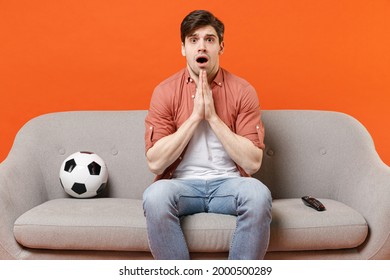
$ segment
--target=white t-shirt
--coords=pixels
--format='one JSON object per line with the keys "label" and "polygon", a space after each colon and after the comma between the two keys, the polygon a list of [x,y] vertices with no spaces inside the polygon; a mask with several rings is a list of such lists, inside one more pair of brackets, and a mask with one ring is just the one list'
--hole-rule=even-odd
{"label": "white t-shirt", "polygon": [[183,158],[173,175],[173,178],[188,179],[203,179],[207,180],[224,177],[241,176],[236,165],[226,152],[223,146],[212,130],[207,121],[202,121],[191,139]]}

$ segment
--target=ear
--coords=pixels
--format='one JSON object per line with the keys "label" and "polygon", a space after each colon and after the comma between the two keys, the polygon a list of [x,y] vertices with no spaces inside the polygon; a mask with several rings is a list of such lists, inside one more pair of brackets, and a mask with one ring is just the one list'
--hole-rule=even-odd
{"label": "ear", "polygon": [[182,43],[181,48],[181,50],[182,56],[186,56],[185,48],[184,43]]}
{"label": "ear", "polygon": [[220,55],[222,55],[224,51],[224,42],[223,40],[220,44],[219,56]]}

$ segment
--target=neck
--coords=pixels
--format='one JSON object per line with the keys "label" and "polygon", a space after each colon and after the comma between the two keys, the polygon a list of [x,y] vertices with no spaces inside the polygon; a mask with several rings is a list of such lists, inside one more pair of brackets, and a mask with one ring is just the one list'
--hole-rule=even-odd
{"label": "neck", "polygon": [[[187,66],[189,73],[191,78],[195,81],[196,85],[198,85],[199,77],[199,73],[197,74],[189,67]],[[211,84],[215,78],[219,70],[219,68],[216,69],[218,70],[207,73],[207,75],[208,82],[211,86]]]}

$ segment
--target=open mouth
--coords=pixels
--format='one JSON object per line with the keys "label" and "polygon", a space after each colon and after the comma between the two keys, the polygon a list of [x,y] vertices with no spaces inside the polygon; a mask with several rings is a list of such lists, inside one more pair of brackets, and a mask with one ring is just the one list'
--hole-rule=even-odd
{"label": "open mouth", "polygon": [[205,57],[201,56],[203,57],[198,57],[196,60],[197,63],[202,64],[207,63],[208,62],[208,58],[206,57]]}

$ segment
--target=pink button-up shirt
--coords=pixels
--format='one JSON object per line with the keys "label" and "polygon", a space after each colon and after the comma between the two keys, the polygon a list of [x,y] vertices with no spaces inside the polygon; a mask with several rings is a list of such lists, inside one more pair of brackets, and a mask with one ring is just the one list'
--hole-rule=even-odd
{"label": "pink button-up shirt", "polygon": [[[216,112],[221,119],[231,130],[231,131],[252,141],[255,146],[264,149],[264,128],[261,118],[261,113],[258,98],[255,89],[246,81],[221,68],[220,69],[211,85]],[[145,147],[146,151],[154,145],[158,140],[175,132],[189,117],[193,110],[193,97],[196,91],[196,84],[191,78],[187,69],[184,68],[158,85],[155,89],[153,93],[148,114],[145,120]],[[173,173],[179,164],[186,150],[184,150],[183,154],[170,166],[160,175],[155,180],[172,178]],[[241,176],[249,176],[241,167],[237,165],[240,172]]]}

